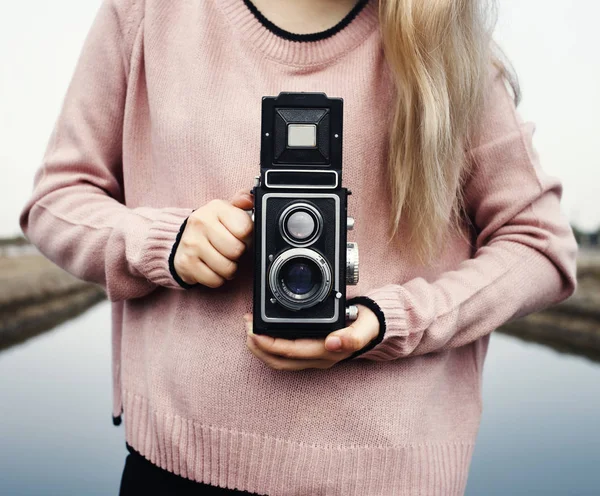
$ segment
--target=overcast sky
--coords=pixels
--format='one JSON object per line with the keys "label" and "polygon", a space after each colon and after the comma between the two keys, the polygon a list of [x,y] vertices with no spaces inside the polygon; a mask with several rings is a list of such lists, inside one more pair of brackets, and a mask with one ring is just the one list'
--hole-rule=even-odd
{"label": "overcast sky", "polygon": [[[596,229],[600,224],[600,57],[599,3],[592,0],[500,0],[500,18],[496,36],[518,71],[524,96],[520,110],[524,118],[537,124],[535,143],[546,171],[561,178],[564,185],[563,210],[570,220],[585,229]],[[38,167],[89,26],[101,0],[1,1],[0,12],[0,236],[19,234],[18,215],[23,204],[31,193],[33,176]]]}

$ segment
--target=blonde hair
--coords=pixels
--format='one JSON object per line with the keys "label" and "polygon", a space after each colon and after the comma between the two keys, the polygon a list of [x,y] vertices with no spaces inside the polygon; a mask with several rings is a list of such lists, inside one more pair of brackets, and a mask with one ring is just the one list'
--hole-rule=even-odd
{"label": "blonde hair", "polygon": [[384,53],[395,82],[396,96],[391,125],[388,172],[391,186],[392,212],[390,229],[392,237],[397,235],[401,218],[406,221],[408,239],[402,241],[411,245],[419,263],[430,263],[443,245],[442,235],[449,230],[461,234],[461,220],[464,213],[463,183],[468,171],[466,150],[471,129],[475,126],[483,104],[484,92],[492,64],[497,66],[511,83],[517,102],[519,93],[517,81],[510,73],[491,37],[496,18],[494,2],[481,0],[379,0],[379,14]]}

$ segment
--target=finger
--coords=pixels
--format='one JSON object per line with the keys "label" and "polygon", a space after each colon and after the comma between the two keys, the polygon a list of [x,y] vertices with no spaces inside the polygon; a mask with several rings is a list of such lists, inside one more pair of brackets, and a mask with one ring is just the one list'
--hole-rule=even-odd
{"label": "finger", "polygon": [[216,248],[215,249],[207,238],[204,237],[199,240],[199,247],[201,255],[200,258],[211,270],[223,278],[229,280],[233,279],[238,267],[238,264],[220,253]]}
{"label": "finger", "polygon": [[217,274],[211,269],[201,260],[198,258],[189,261],[188,266],[192,276],[199,283],[211,288],[216,288],[222,286],[226,282],[224,278]]}
{"label": "finger", "polygon": [[324,343],[324,339],[312,339],[306,338],[290,339],[278,338],[266,335],[252,333],[252,323],[245,318],[247,332],[253,337],[255,345],[260,349],[268,354],[290,359],[308,360],[312,359],[332,361],[338,361],[342,358],[339,353],[331,352],[325,349]]}
{"label": "finger", "polygon": [[239,259],[246,249],[246,246],[244,242],[234,236],[224,225],[219,222],[213,224],[207,232],[207,236],[210,243],[220,254],[232,261]]}
{"label": "finger", "polygon": [[251,235],[242,240],[242,241],[245,245],[247,250],[249,250],[252,248],[253,244],[253,236]]}
{"label": "finger", "polygon": [[[175,256],[174,262],[175,270],[179,277],[187,284],[192,285],[198,283],[189,272],[189,269],[191,265],[191,257],[187,254],[183,252],[178,250]],[[197,257],[193,257],[194,259]]]}
{"label": "finger", "polygon": [[250,235],[253,229],[253,224],[251,218],[245,211],[230,204],[224,203],[221,208],[217,211],[217,215],[222,224],[238,239],[242,240]]}
{"label": "finger", "polygon": [[243,210],[248,210],[253,208],[254,201],[253,200],[253,196],[249,190],[245,189],[237,192],[236,193],[231,200],[231,204],[236,207]]}
{"label": "finger", "polygon": [[272,369],[286,371],[297,371],[310,368],[323,369],[329,368],[332,366],[332,362],[321,360],[300,360],[288,359],[267,353],[259,348],[254,341],[250,333],[247,337],[247,346],[253,354],[255,356]]}

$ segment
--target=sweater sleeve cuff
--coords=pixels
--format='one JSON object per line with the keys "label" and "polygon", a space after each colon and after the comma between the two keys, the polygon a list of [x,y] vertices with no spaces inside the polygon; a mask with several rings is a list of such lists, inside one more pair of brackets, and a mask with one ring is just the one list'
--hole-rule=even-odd
{"label": "sweater sleeve cuff", "polygon": [[174,280],[178,283],[181,288],[186,289],[190,289],[198,285],[198,283],[194,284],[189,284],[184,281],[179,275],[176,271],[174,264],[174,258],[178,248],[181,238],[186,226],[189,216],[182,223],[178,232],[174,243],[171,250],[169,257],[169,269],[170,273]]}
{"label": "sweater sleeve cuff", "polygon": [[[409,330],[407,325],[409,309],[404,306],[402,302],[404,301],[402,287],[398,285],[388,285],[369,292],[364,298],[371,301],[371,305],[365,305],[372,309],[380,321],[380,332],[377,338],[359,352],[360,358],[377,361],[385,361],[405,355],[406,342],[409,334]],[[352,304],[354,298],[347,303]]]}
{"label": "sweater sleeve cuff", "polygon": [[173,266],[173,257],[189,216],[194,210],[179,209],[166,209],[153,221],[147,235],[143,250],[142,263],[145,277],[155,284],[172,289],[186,289],[193,286],[188,285],[177,276]]}

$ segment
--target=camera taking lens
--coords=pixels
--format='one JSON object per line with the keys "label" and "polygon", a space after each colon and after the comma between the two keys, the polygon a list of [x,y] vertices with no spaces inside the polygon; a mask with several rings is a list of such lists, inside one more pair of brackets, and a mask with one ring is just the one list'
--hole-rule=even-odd
{"label": "camera taking lens", "polygon": [[300,299],[310,296],[320,284],[322,280],[318,267],[311,261],[307,259],[303,261],[289,261],[281,270],[282,275],[281,282],[284,289],[290,296]]}
{"label": "camera taking lens", "polygon": [[269,287],[275,299],[279,304],[292,311],[297,311],[312,307],[320,303],[330,294],[332,287],[332,272],[329,264],[317,251],[304,248],[293,248],[284,251],[274,260],[269,270]]}

